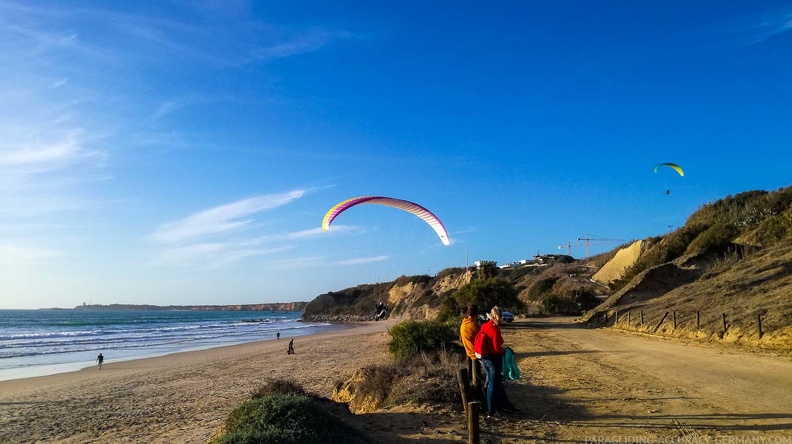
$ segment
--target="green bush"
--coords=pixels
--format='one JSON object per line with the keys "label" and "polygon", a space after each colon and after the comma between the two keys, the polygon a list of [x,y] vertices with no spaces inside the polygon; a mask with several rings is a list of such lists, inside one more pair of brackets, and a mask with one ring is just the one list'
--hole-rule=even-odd
{"label": "green bush", "polygon": [[404,286],[409,284],[413,284],[417,285],[422,284],[426,284],[431,281],[431,277],[427,275],[420,275],[410,276],[402,275],[394,281],[393,286]]}
{"label": "green bush", "polygon": [[597,306],[600,302],[598,298],[596,297],[596,293],[592,288],[581,287],[573,291],[574,295],[573,300],[579,313],[589,310]]}
{"label": "green bush", "polygon": [[529,300],[538,301],[545,300],[546,294],[550,292],[555,284],[558,280],[558,277],[551,277],[547,278],[541,279],[535,282],[530,288],[527,296]]}
{"label": "green bush", "polygon": [[455,298],[455,292],[447,292],[440,297],[440,308],[436,320],[437,321],[442,323],[456,321],[462,316],[464,308],[460,307]]}
{"label": "green bush", "polygon": [[274,395],[306,395],[306,393],[300,385],[292,381],[283,379],[276,379],[268,382],[261,386],[252,394],[251,398],[259,398]]}
{"label": "green bush", "polygon": [[541,269],[534,267],[523,266],[511,269],[508,273],[508,280],[511,282],[516,283],[528,275],[535,275],[539,273]]}
{"label": "green bush", "polygon": [[348,443],[361,443],[370,442],[362,434],[328,412],[314,399],[306,395],[288,394],[286,395],[266,395],[248,400],[230,414],[225,423],[225,432],[213,440],[213,444],[232,444],[276,443],[289,444],[343,442]]}
{"label": "green bush", "polygon": [[466,273],[467,269],[463,267],[454,267],[450,268],[444,269],[437,273],[436,278],[438,279],[451,275],[462,275]]}
{"label": "green bush", "polygon": [[523,309],[523,303],[518,297],[518,292],[512,284],[504,280],[497,278],[491,278],[489,279],[472,281],[462,287],[456,292],[455,297],[459,312],[471,304],[475,304],[479,309],[483,314],[496,305],[503,309],[518,312]]}
{"label": "green bush", "polygon": [[726,223],[717,223],[712,225],[701,233],[694,239],[690,243],[686,251],[688,254],[706,250],[707,248],[722,247],[728,245],[735,239],[739,232],[736,226]]}
{"label": "green bush", "polygon": [[555,291],[545,294],[542,300],[542,308],[547,313],[553,314],[576,315],[597,306],[599,302],[593,289],[584,287],[571,288],[561,291]]}
{"label": "green bush", "polygon": [[788,209],[780,214],[768,218],[761,223],[754,234],[755,241],[760,245],[766,247],[792,237],[792,209]]}
{"label": "green bush", "polygon": [[435,321],[425,321],[407,320],[394,325],[390,330],[391,340],[388,346],[390,354],[399,362],[403,362],[420,353],[437,351],[450,347],[452,342],[458,338],[458,324]]}

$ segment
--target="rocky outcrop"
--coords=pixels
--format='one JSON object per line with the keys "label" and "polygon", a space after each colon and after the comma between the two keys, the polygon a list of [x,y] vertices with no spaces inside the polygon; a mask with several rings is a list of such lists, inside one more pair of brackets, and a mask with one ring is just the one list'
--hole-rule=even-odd
{"label": "rocky outcrop", "polygon": [[582,321],[587,322],[598,313],[620,305],[653,299],[661,296],[674,289],[698,279],[701,275],[701,270],[697,268],[685,268],[674,262],[669,262],[651,268],[642,272],[634,278],[623,288],[606,299],[602,304],[587,312],[581,317]]}
{"label": "rocky outcrop", "polygon": [[639,257],[643,249],[644,241],[639,240],[632,243],[629,247],[620,249],[612,259],[607,262],[604,266],[593,275],[592,279],[597,282],[606,285],[611,282],[622,278],[626,269],[633,265]]}
{"label": "rocky outcrop", "polygon": [[429,319],[434,317],[440,309],[441,294],[457,289],[470,282],[474,272],[462,269],[457,272],[449,272],[433,277],[424,275],[408,277],[404,276],[393,282],[378,284],[365,284],[339,291],[326,293],[318,296],[305,307],[302,319],[308,321],[331,322],[353,322],[375,320],[376,308],[379,303],[384,303],[388,310],[384,318],[407,319]]}

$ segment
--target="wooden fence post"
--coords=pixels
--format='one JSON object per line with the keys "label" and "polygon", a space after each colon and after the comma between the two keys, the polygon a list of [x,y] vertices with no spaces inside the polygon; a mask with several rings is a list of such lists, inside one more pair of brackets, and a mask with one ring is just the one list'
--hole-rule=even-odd
{"label": "wooden fence post", "polygon": [[640,312],[640,325],[643,326],[644,322],[644,315],[642,309]]}
{"label": "wooden fence post", "polygon": [[467,372],[467,368],[462,367],[458,371],[458,377],[459,385],[462,397],[463,407],[466,413],[470,413],[467,411],[468,405],[468,401],[471,397],[470,381]]}
{"label": "wooden fence post", "polygon": [[761,339],[763,337],[763,333],[762,324],[761,314],[757,314],[758,328],[759,335],[759,339]]}
{"label": "wooden fence post", "polygon": [[616,310],[615,311],[614,325],[615,327],[617,323],[618,325],[619,319],[619,313],[618,309]]}
{"label": "wooden fence post", "polygon": [[698,309],[696,312],[696,330],[699,331],[700,329],[700,312]]}
{"label": "wooden fence post", "polygon": [[677,317],[675,309],[673,312],[673,330],[675,330],[677,326]]}
{"label": "wooden fence post", "polygon": [[658,323],[654,329],[653,332],[654,333],[658,330],[661,325],[668,315],[669,313],[667,310],[664,315]]}
{"label": "wooden fence post", "polygon": [[723,328],[722,332],[724,337],[727,331],[727,316],[724,312],[722,315],[722,324]]}
{"label": "wooden fence post", "polygon": [[480,444],[479,410],[479,401],[472,401],[467,404],[467,418],[468,440],[468,444]]}
{"label": "wooden fence post", "polygon": [[631,310],[628,310],[627,313],[627,318],[628,320],[627,319],[628,327],[631,323]]}

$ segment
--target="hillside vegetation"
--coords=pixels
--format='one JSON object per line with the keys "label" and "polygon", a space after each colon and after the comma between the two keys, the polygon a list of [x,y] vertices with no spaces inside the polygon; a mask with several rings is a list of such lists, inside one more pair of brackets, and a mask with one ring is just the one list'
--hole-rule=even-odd
{"label": "hillside vegetation", "polygon": [[[691,215],[683,226],[669,234],[628,243],[606,253],[570,263],[537,263],[507,270],[464,268],[447,269],[434,276],[403,276],[390,283],[368,284],[321,295],[308,304],[302,317],[307,320],[344,321],[373,320],[377,303],[384,302],[389,308],[388,317],[400,319],[448,319],[460,315],[466,301],[478,300],[484,309],[493,299],[474,294],[513,289],[519,299],[500,298],[509,302],[503,308],[519,314],[582,314],[581,320],[596,326],[608,326],[680,337],[705,338],[784,349],[792,349],[792,242],[792,186],[774,191],[749,191],[704,205]],[[760,338],[759,321],[763,324]]]}
{"label": "hillside vegetation", "polygon": [[[792,186],[774,192],[752,191],[729,197],[704,206],[691,215],[684,226],[664,237],[646,239],[641,253],[631,266],[627,267],[621,277],[608,283],[614,293],[603,303],[583,316],[582,320],[596,324],[671,336],[718,340],[786,350],[792,349],[792,299],[789,295],[792,290]],[[617,321],[616,311],[621,314]]]}

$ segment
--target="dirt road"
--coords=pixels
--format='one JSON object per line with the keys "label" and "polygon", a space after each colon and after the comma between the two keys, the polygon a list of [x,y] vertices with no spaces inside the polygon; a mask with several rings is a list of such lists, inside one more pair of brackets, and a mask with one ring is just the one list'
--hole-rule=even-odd
{"label": "dirt road", "polygon": [[733,349],[692,344],[604,329],[589,329],[576,324],[568,318],[518,320],[504,328],[505,341],[517,351],[524,379],[507,382],[507,392],[523,412],[509,415],[499,427],[491,422],[483,424],[487,431],[500,428],[504,432],[483,434],[491,442],[526,442],[552,440],[572,442],[732,442],[724,437],[743,437],[748,442],[760,442],[761,437],[777,437],[773,442],[792,443],[792,359],[788,356],[774,356]]}

